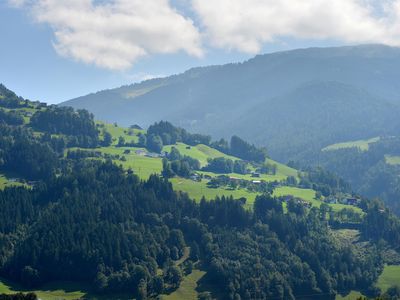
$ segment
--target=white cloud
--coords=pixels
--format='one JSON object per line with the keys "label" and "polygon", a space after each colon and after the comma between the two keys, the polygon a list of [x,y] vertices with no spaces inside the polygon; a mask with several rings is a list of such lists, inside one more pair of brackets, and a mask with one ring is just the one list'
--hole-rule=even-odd
{"label": "white cloud", "polygon": [[[213,46],[237,50],[249,53],[258,53],[265,42],[275,42],[284,37],[291,37],[303,39],[333,39],[349,43],[383,43],[400,46],[400,0],[384,1],[356,0],[271,0],[192,0],[194,10],[197,14],[204,29],[206,37]],[[376,5],[383,2],[383,15],[376,14]]]}
{"label": "white cloud", "polygon": [[203,55],[203,45],[249,53],[259,53],[264,43],[282,42],[286,37],[311,40],[334,40],[346,43],[382,43],[400,46],[400,0],[8,0],[10,4],[16,7],[26,7],[38,22],[49,24],[54,32],[54,47],[60,55],[101,67],[116,70],[130,69],[140,58],[151,55],[174,53],[182,51],[196,57]]}
{"label": "white cloud", "polygon": [[106,68],[119,70],[128,69],[139,59],[144,56],[161,53],[173,53],[182,51],[194,56],[202,56],[201,39],[200,34],[190,19],[183,16],[170,6],[168,0],[122,0],[104,1],[82,0],[10,0],[12,4],[19,6],[24,4],[31,12],[34,18],[39,22],[49,24],[55,32],[54,47],[59,54],[76,60]]}

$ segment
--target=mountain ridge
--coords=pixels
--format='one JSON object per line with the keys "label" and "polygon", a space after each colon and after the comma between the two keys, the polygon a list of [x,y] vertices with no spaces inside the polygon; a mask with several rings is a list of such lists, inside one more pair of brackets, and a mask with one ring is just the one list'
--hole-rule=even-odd
{"label": "mountain ridge", "polygon": [[[310,84],[318,82],[335,86],[335,82],[353,87],[346,95],[347,99],[359,99],[364,95],[383,103],[391,103],[395,112],[400,104],[400,87],[395,80],[400,77],[400,49],[382,45],[362,45],[329,48],[307,48],[261,55],[241,63],[234,63],[217,66],[201,67],[190,69],[184,73],[164,78],[155,79],[136,84],[76,98],[60,104],[80,108],[85,108],[91,111],[101,120],[129,125],[134,120],[145,127],[157,120],[167,120],[187,129],[212,135],[214,138],[225,137],[233,125],[240,127],[244,138],[263,146],[270,146],[264,136],[273,136],[276,140],[280,134],[270,130],[276,123],[275,116],[265,121],[255,129],[251,125],[261,107],[265,110],[279,98],[291,93],[295,93],[297,89],[310,87]],[[271,154],[283,161],[296,157],[295,153],[304,151],[304,146],[296,145],[292,152],[279,156],[283,149],[272,147]],[[284,116],[289,120],[300,115],[307,115],[307,107],[302,105],[297,112]],[[350,138],[365,138],[364,133],[355,129]],[[326,140],[328,144],[348,139],[348,136],[340,136],[335,139]],[[376,129],[368,120],[377,116],[366,114],[366,127]],[[377,117],[383,122],[390,113],[389,109]],[[322,103],[328,95],[314,93],[312,97],[318,97]],[[310,131],[310,136],[315,136],[309,143],[317,143],[318,133]],[[377,133],[384,134],[388,131],[384,123]],[[367,111],[371,113],[375,105],[371,99],[365,103],[372,106]],[[353,121],[350,115],[343,122],[353,125]],[[291,97],[294,102],[305,101],[300,97]],[[276,109],[284,114],[284,107]],[[324,111],[315,111],[317,117]],[[288,140],[292,133],[288,131]]]}

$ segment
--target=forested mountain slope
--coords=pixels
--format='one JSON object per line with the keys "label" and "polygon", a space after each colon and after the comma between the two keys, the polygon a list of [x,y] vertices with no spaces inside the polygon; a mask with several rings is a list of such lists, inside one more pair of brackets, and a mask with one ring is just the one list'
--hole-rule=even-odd
{"label": "forested mountain slope", "polygon": [[96,93],[68,101],[61,104],[79,108],[85,108],[94,113],[97,118],[126,125],[137,123],[145,127],[159,120],[167,120],[192,131],[210,134],[215,138],[230,136],[232,131],[258,145],[267,146],[272,156],[284,160],[303,157],[309,149],[317,150],[322,146],[351,139],[361,139],[379,134],[393,134],[398,131],[400,121],[393,117],[399,110],[400,88],[396,81],[400,76],[400,49],[379,45],[364,45],[351,47],[303,49],[257,56],[243,63],[192,69],[182,74]]}
{"label": "forested mountain slope", "polygon": [[[205,281],[213,283],[213,291],[201,295],[207,299],[294,299],[298,298],[333,299],[339,293],[345,294],[352,290],[360,290],[374,297],[382,292],[375,285],[385,263],[397,263],[400,239],[400,221],[379,202],[358,197],[353,210],[350,205],[338,210],[323,201],[322,194],[334,195],[346,192],[349,187],[338,178],[321,170],[295,175],[290,167],[272,166],[264,151],[234,135],[230,141],[211,141],[209,136],[194,134],[166,122],[155,123],[146,131],[136,128],[122,129],[114,125],[95,122],[93,115],[85,111],[30,102],[18,97],[0,84],[0,171],[19,179],[23,186],[9,186],[0,191],[0,276],[18,282],[31,290],[54,280],[79,282],[87,285],[92,293],[111,299],[120,292],[140,300],[174,292],[194,269],[206,272]],[[236,182],[228,187],[233,191],[243,188],[260,189],[250,207],[245,207],[246,199],[223,196],[193,201],[189,194],[177,192],[171,179],[188,177],[194,182],[204,180],[212,183],[212,189],[219,190],[227,178]],[[272,192],[279,185],[290,184],[292,188],[299,180],[320,192],[318,205],[310,205],[296,197],[273,197]],[[159,159],[163,155],[161,173],[140,178],[135,173],[152,159]],[[358,240],[348,244],[341,229],[357,231]],[[196,158],[197,151],[210,155],[204,170]],[[271,185],[264,179],[274,175],[274,171],[287,178]],[[243,178],[219,176],[232,172]],[[163,153],[165,146],[171,146],[168,153]],[[247,180],[247,175],[261,180]],[[141,160],[138,153],[147,153]],[[136,154],[130,162],[131,151]],[[119,148],[123,154],[114,154]],[[129,164],[138,161],[139,165]]]}

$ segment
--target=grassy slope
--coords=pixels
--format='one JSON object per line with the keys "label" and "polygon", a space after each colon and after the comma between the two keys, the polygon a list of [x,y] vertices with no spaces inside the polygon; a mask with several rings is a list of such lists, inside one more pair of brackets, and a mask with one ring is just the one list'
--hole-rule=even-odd
{"label": "grassy slope", "polygon": [[[113,146],[91,149],[105,154],[125,156],[126,161],[115,159],[114,162],[126,169],[130,168],[142,179],[146,179],[152,174],[160,174],[162,170],[162,162],[161,158],[152,158],[139,155],[134,152],[143,148],[127,147],[115,147],[115,141]],[[247,199],[246,207],[251,208],[257,194],[243,189],[237,189],[233,190],[224,188],[214,189],[207,187],[207,180],[197,182],[189,179],[179,178],[171,178],[171,182],[176,190],[188,193],[190,197],[198,201],[204,196],[207,199],[213,199],[218,196],[232,196],[236,199],[243,197]],[[204,166],[209,158],[223,157],[235,160],[239,158],[227,155],[217,150],[205,145],[200,145],[188,147],[186,144],[179,143],[175,146],[183,155],[187,155],[199,160]],[[298,176],[298,171],[268,158],[265,162],[277,165],[277,171],[276,175],[271,175],[261,174],[259,178],[252,178],[250,174],[245,175],[233,173],[226,175],[248,180],[282,181],[289,176]],[[283,186],[276,189],[274,195],[278,196],[291,195],[301,198],[309,202],[314,206],[319,207],[322,202],[315,199],[315,191],[308,189],[303,189],[292,187]],[[126,140],[133,137],[126,134],[127,129],[108,124],[105,125],[108,131],[112,134],[114,139],[121,135],[126,137]],[[339,210],[347,206],[339,204],[332,204],[333,210]],[[213,177],[219,175],[214,173],[198,171],[200,173],[209,175]],[[164,151],[170,152],[172,145],[164,146]],[[130,150],[130,154],[124,154],[124,150]],[[353,209],[359,211],[358,207]],[[136,136],[139,131],[135,131]]]}
{"label": "grassy slope", "polygon": [[181,299],[190,300],[197,300],[198,298],[198,293],[196,289],[198,285],[198,281],[205,275],[205,272],[197,269],[194,269],[190,275],[186,276],[185,276],[178,289],[169,295],[165,295],[161,297],[164,300],[183,300]]}
{"label": "grassy slope", "polygon": [[[106,123],[98,121],[97,123],[100,124],[104,125],[104,127],[113,137],[113,145],[117,145],[119,137],[122,136],[125,140],[127,142],[133,142],[137,143],[138,141],[138,136],[137,136],[139,132],[143,132],[143,130],[134,129],[130,129],[118,126],[116,126],[113,124]],[[129,131],[133,131],[133,135],[129,135]],[[101,129],[100,127],[100,132],[102,132]]]}
{"label": "grassy slope", "polygon": [[[68,300],[79,299],[85,295],[85,291],[84,293],[82,287],[83,286],[73,283],[62,282],[64,283],[55,283],[46,285],[42,288],[34,291],[40,299],[45,300],[63,299]],[[19,291],[28,292],[22,288],[16,285],[14,285],[7,281],[3,280],[0,283],[0,293],[11,294],[19,292]]]}
{"label": "grassy slope", "polygon": [[336,150],[344,148],[352,148],[356,147],[363,151],[367,151],[369,148],[369,144],[377,142],[380,138],[379,137],[375,137],[367,140],[361,140],[346,142],[334,144],[328,146],[322,149],[324,151]]}
{"label": "grassy slope", "polygon": [[[380,288],[382,292],[383,293],[387,291],[387,289],[391,287],[396,285],[400,287],[400,265],[392,265],[390,266],[386,265],[382,273],[379,277],[377,281],[376,286]],[[339,295],[336,296],[336,300],[355,300],[364,295],[357,291],[352,291],[347,295],[343,296]]]}
{"label": "grassy slope", "polygon": [[389,288],[393,286],[397,286],[400,287],[400,265],[392,265],[390,266],[386,265],[382,273],[379,277],[377,282],[377,286],[384,292]]}
{"label": "grassy slope", "polygon": [[75,300],[79,299],[94,300],[130,300],[133,298],[128,295],[119,295],[117,294],[101,296],[96,295],[89,292],[89,287],[81,283],[69,282],[55,282],[43,285],[41,288],[34,290],[29,290],[25,289],[18,284],[14,284],[7,280],[0,279],[0,294],[14,294],[20,292],[26,293],[29,292],[33,292],[37,295],[39,299],[44,300]]}
{"label": "grassy slope", "polygon": [[385,160],[387,164],[394,165],[400,165],[400,156],[397,156],[385,155]]}
{"label": "grassy slope", "polygon": [[[152,174],[157,174],[161,173],[162,169],[162,162],[161,158],[152,158],[136,154],[135,151],[140,149],[143,150],[143,148],[127,147],[119,147],[111,146],[109,147],[103,147],[92,149],[86,149],[89,150],[98,151],[104,154],[117,155],[124,156],[126,159],[126,161],[118,160],[113,160],[117,165],[121,165],[125,170],[130,168],[142,179],[147,179]],[[130,154],[124,154],[124,150],[130,150]]]}
{"label": "grassy slope", "polygon": [[284,177],[292,176],[297,177],[298,173],[298,171],[283,164],[275,161],[271,159],[267,158],[266,161],[266,163],[275,164],[277,167],[277,175],[286,176]]}
{"label": "grassy slope", "polygon": [[335,299],[338,300],[356,300],[360,298],[360,297],[364,297],[360,292],[356,291],[351,291],[348,295],[343,295],[345,296],[340,295],[337,295]]}
{"label": "grassy slope", "polygon": [[246,190],[242,189],[230,190],[221,188],[215,189],[207,187],[207,181],[205,180],[198,182],[193,181],[189,179],[179,178],[170,179],[174,187],[174,189],[188,193],[192,198],[198,201],[204,196],[207,199],[213,199],[218,196],[232,196],[236,199],[243,197],[247,198],[246,206],[250,207],[256,197],[257,193],[251,193]]}
{"label": "grassy slope", "polygon": [[[315,190],[309,189],[303,189],[295,187],[284,186],[280,187],[279,187],[274,190],[274,195],[277,196],[294,195],[292,196],[298,197],[310,203],[314,206],[319,207],[323,202],[322,201],[315,198],[316,194]],[[338,211],[344,208],[350,208],[359,213],[363,213],[362,212],[360,208],[342,204],[329,204],[333,209],[334,211]]]}
{"label": "grassy slope", "polygon": [[172,147],[173,147],[177,148],[182,155],[186,155],[196,159],[199,160],[200,163],[202,167],[207,165],[207,161],[209,158],[211,159],[219,157],[223,157],[228,159],[237,160],[238,158],[231,156],[225,154],[217,150],[205,145],[201,144],[194,146],[189,146],[185,144],[181,143],[177,143],[176,145],[172,145],[164,146],[163,151],[170,152]]}
{"label": "grassy slope", "polygon": [[1,174],[0,175],[0,190],[4,189],[6,187],[17,186],[21,186],[24,184],[17,182],[10,182],[8,178],[5,175]]}

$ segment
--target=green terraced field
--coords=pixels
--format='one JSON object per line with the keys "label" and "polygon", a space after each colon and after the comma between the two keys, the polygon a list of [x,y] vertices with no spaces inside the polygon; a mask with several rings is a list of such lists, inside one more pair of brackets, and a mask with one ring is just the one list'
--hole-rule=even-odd
{"label": "green terraced field", "polygon": [[379,277],[377,283],[377,287],[379,287],[380,288],[382,292],[384,292],[389,288],[393,286],[397,286],[400,287],[400,265],[386,265],[382,273]]}
{"label": "green terraced field", "polygon": [[356,147],[363,151],[367,151],[369,148],[369,144],[374,143],[379,141],[381,139],[378,137],[377,137],[365,140],[361,140],[346,142],[333,144],[326,147],[321,150],[323,151],[327,151],[336,150],[344,148],[356,148]]}

